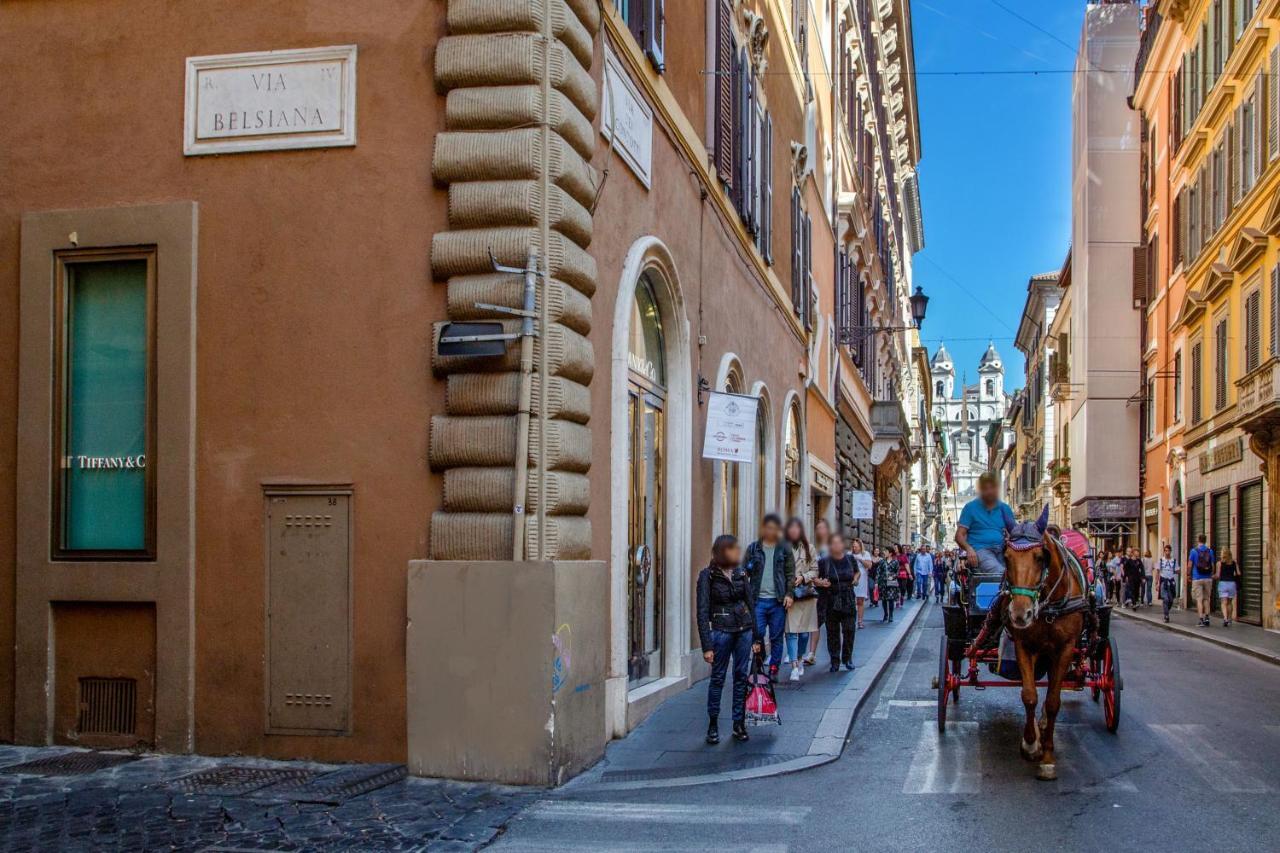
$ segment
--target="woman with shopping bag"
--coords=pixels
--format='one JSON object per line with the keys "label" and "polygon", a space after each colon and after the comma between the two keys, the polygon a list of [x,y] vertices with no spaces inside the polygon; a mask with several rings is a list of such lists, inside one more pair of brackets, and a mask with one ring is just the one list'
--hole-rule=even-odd
{"label": "woman with shopping bag", "polygon": [[741,567],[741,551],[736,538],[730,535],[721,535],[714,540],[710,564],[700,572],[697,583],[697,623],[704,659],[712,668],[708,687],[707,706],[709,721],[706,742],[712,745],[719,743],[718,718],[727,673],[732,663],[733,674],[732,715],[734,740],[749,740],[746,728],[746,706],[753,656],[762,650],[761,638],[756,631],[755,603],[750,580]]}

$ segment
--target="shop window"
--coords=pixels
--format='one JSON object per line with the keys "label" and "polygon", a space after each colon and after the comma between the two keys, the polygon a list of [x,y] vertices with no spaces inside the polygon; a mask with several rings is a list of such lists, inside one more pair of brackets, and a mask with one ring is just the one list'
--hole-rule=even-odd
{"label": "shop window", "polygon": [[81,252],[59,255],[57,265],[56,405],[54,447],[53,553],[65,559],[153,559],[155,541],[153,328],[155,265],[153,252],[132,250],[120,252]]}

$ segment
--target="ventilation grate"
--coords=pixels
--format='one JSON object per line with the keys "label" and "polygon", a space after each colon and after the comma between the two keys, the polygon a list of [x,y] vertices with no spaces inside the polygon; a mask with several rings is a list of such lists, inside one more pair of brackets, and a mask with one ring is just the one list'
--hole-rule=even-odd
{"label": "ventilation grate", "polygon": [[137,683],[133,678],[113,678],[81,677],[79,681],[79,691],[77,733],[83,735],[90,734],[113,735],[134,735],[136,731]]}
{"label": "ventilation grate", "polygon": [[171,782],[169,786],[185,793],[240,795],[279,783],[301,784],[319,775],[319,771],[291,768],[240,766],[234,765],[218,767],[190,774]]}
{"label": "ventilation grate", "polygon": [[82,775],[137,760],[140,756],[127,754],[80,751],[75,751],[39,758],[19,764],[0,768],[0,772],[8,774],[24,774],[46,776]]}

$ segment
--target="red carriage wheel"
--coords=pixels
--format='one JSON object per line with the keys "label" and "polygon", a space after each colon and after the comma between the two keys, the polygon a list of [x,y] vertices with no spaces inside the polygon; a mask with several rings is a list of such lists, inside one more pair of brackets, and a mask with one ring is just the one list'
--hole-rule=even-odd
{"label": "red carriage wheel", "polygon": [[939,659],[937,694],[937,714],[938,730],[941,734],[945,731],[948,697],[950,693],[948,677],[949,677],[948,656],[948,640],[945,634],[942,638]]}
{"label": "red carriage wheel", "polygon": [[1121,693],[1123,686],[1118,655],[1118,649],[1115,639],[1111,638],[1103,651],[1099,676],[1099,687],[1101,694],[1106,727],[1109,732],[1115,733],[1119,727],[1121,704]]}

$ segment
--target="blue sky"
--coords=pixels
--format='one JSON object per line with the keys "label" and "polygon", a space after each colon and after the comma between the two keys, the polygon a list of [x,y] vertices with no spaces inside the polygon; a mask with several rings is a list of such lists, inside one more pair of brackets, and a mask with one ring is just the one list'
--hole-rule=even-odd
{"label": "blue sky", "polygon": [[[1062,72],[1073,68],[1085,3],[1065,0],[913,0],[912,5],[923,157],[919,168],[926,246],[915,258],[914,278],[931,298],[923,336],[931,354],[944,339],[960,371],[975,382],[977,365],[990,337],[1006,361],[1006,389],[1023,385],[1023,360],[1012,344],[1030,275],[1060,268],[1070,239],[1071,74]],[[978,71],[1029,73],[972,74]]]}

